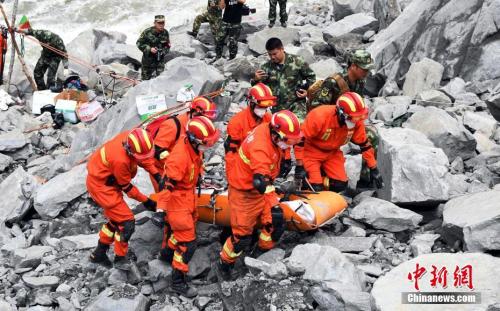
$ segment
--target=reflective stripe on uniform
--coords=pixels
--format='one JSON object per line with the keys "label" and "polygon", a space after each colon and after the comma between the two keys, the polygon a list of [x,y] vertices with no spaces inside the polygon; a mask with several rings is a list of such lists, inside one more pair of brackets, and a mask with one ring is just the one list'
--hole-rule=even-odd
{"label": "reflective stripe on uniform", "polygon": [[176,244],[178,243],[173,234],[172,234],[170,238],[169,237],[169,241],[174,245],[178,245]]}
{"label": "reflective stripe on uniform", "polygon": [[240,157],[243,161],[245,164],[250,165],[250,161],[243,152],[242,148],[240,147],[238,152]]}
{"label": "reflective stripe on uniform", "polygon": [[327,129],[325,133],[323,135],[321,139],[324,141],[328,140],[329,136],[330,137],[332,129]]}
{"label": "reflective stripe on uniform", "polygon": [[269,193],[275,192],[275,187],[272,185],[268,185],[266,188],[265,192],[266,194]]}
{"label": "reflective stripe on uniform", "polygon": [[183,256],[176,251],[175,250],[173,259],[178,262],[183,264],[184,263],[183,258]]}
{"label": "reflective stripe on uniform", "polygon": [[230,249],[226,242],[224,245],[223,250],[227,256],[231,258],[231,259],[238,258],[242,253],[242,251],[238,252],[240,253],[235,253],[234,251],[230,250]]}
{"label": "reflective stripe on uniform", "polygon": [[115,232],[115,236],[114,234],[115,239],[117,242],[121,242],[121,236],[119,232]]}
{"label": "reflective stripe on uniform", "polygon": [[325,188],[325,190],[328,190],[329,189],[330,181],[329,177],[324,177],[323,181],[323,185]]}
{"label": "reflective stripe on uniform", "polygon": [[107,167],[109,166],[109,162],[107,161],[105,148],[103,146],[100,150],[100,154],[101,158],[103,164]]}
{"label": "reflective stripe on uniform", "polygon": [[101,229],[101,233],[102,232],[107,236],[111,238],[114,236],[114,232],[110,231],[107,226],[108,225],[104,224]]}
{"label": "reflective stripe on uniform", "polygon": [[267,242],[272,241],[272,239],[270,235],[268,235],[263,232],[261,232],[259,236],[259,239]]}

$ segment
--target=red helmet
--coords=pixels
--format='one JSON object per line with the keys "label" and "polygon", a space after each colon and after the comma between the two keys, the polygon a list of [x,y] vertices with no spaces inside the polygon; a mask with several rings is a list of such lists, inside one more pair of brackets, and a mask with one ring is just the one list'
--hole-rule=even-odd
{"label": "red helmet", "polygon": [[276,105],[276,101],[277,97],[272,95],[272,90],[266,85],[262,83],[259,83],[249,89],[248,96],[250,102],[253,103],[262,108],[266,108],[271,107]]}
{"label": "red helmet", "polygon": [[215,103],[209,99],[203,96],[196,96],[191,102],[191,103],[190,107],[191,111],[197,112],[213,120],[216,118],[217,114],[217,108]]}
{"label": "red helmet", "polygon": [[141,128],[135,128],[128,134],[126,144],[126,149],[132,156],[138,160],[143,160],[152,157],[155,151],[154,146],[154,142],[152,138],[147,131]]}
{"label": "red helmet", "polygon": [[188,134],[191,139],[195,139],[199,144],[205,145],[209,147],[214,145],[217,141],[219,137],[220,133],[213,123],[208,117],[202,116],[197,116],[189,120],[187,124],[187,130],[186,128]]}
{"label": "red helmet", "polygon": [[346,92],[338,98],[336,105],[341,109],[346,118],[354,122],[365,120],[368,116],[369,111],[364,102],[363,98],[358,94],[354,92]]}
{"label": "red helmet", "polygon": [[295,114],[287,110],[283,110],[273,114],[270,124],[272,129],[277,132],[280,137],[286,141],[288,141],[290,145],[296,144],[300,141],[301,137],[300,121]]}

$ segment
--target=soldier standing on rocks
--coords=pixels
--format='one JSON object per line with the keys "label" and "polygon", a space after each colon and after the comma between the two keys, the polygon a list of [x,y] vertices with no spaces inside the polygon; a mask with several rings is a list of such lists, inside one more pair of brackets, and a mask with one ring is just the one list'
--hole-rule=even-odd
{"label": "soldier standing on rocks", "polygon": [[[62,60],[65,70],[65,76],[67,76],[68,66],[68,60],[63,56],[58,54],[43,45],[43,49],[41,55],[36,64],[34,71],[34,77],[38,90],[45,90],[55,85],[57,71],[60,63]],[[40,43],[48,45],[65,53],[67,52],[63,41],[59,35],[47,30],[36,30],[30,27],[22,30],[18,30],[18,32],[36,38]],[[47,83],[45,83],[44,78],[46,71],[47,73]]]}
{"label": "soldier standing on rocks", "polygon": [[324,80],[324,81],[319,88],[313,91],[314,94],[311,97],[311,90],[308,91],[308,95],[311,109],[324,104],[335,104],[337,100],[343,93],[351,91],[363,95],[365,86],[365,80],[370,70],[374,68],[373,60],[370,53],[363,49],[355,51],[349,58],[348,63],[348,68],[340,73],[336,73]]}
{"label": "soldier standing on rocks", "polygon": [[272,111],[289,110],[296,114],[299,119],[303,120],[306,113],[306,99],[308,86],[313,84],[316,79],[315,74],[306,62],[300,57],[285,52],[282,41],[278,38],[270,38],[266,44],[266,49],[270,59],[269,61],[262,65],[260,69],[256,71],[254,78],[251,85],[261,82],[269,86],[276,97],[278,103]]}
{"label": "soldier standing on rocks", "polygon": [[220,0],[219,4],[220,8],[224,10],[221,26],[216,36],[216,59],[220,59],[222,56],[226,38],[228,39],[229,59],[232,59],[236,57],[238,50],[238,39],[240,35],[242,27],[241,24],[243,13],[243,6],[247,0]]}
{"label": "soldier standing on rocks", "polygon": [[283,27],[287,27],[287,23],[288,17],[286,10],[286,8],[287,0],[269,0],[270,5],[268,18],[269,16],[269,28],[271,28],[274,26],[276,19],[277,8],[278,3],[280,7],[280,18],[281,26]]}
{"label": "soldier standing on rocks", "polygon": [[207,11],[197,16],[194,21],[192,31],[188,31],[188,34],[196,38],[202,23],[208,22],[210,26],[212,34],[215,37],[220,27],[221,20],[222,16],[222,9],[218,0],[208,0]]}
{"label": "soldier standing on rocks", "polygon": [[155,76],[159,76],[164,70],[166,61],[165,57],[170,49],[170,43],[169,34],[165,27],[165,19],[164,15],[156,15],[155,17],[154,26],[151,27],[143,31],[136,43],[137,47],[143,52],[142,63],[142,80],[148,80]]}

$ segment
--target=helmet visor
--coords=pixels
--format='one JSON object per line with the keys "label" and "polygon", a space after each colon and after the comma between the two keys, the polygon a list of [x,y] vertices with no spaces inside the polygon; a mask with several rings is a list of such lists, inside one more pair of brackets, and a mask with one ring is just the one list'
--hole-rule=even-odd
{"label": "helmet visor", "polygon": [[257,105],[260,107],[266,107],[264,108],[275,106],[276,104],[276,100],[270,99],[266,100],[262,100],[257,102]]}

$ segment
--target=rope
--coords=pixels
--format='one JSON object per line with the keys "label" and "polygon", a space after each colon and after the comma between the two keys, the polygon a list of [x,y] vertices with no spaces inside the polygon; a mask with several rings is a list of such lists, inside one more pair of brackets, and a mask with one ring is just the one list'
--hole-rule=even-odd
{"label": "rope", "polygon": [[[86,68],[94,71],[98,74],[101,73],[99,69],[96,65],[91,64],[83,60],[73,56],[69,55],[68,53],[51,46],[51,45],[41,42],[35,38],[31,36],[25,36],[29,39],[34,42],[51,51],[56,54],[68,59]],[[112,72],[101,72],[113,78],[122,80],[128,82],[132,83],[134,85],[138,84],[141,81],[124,76],[122,76]]]}

